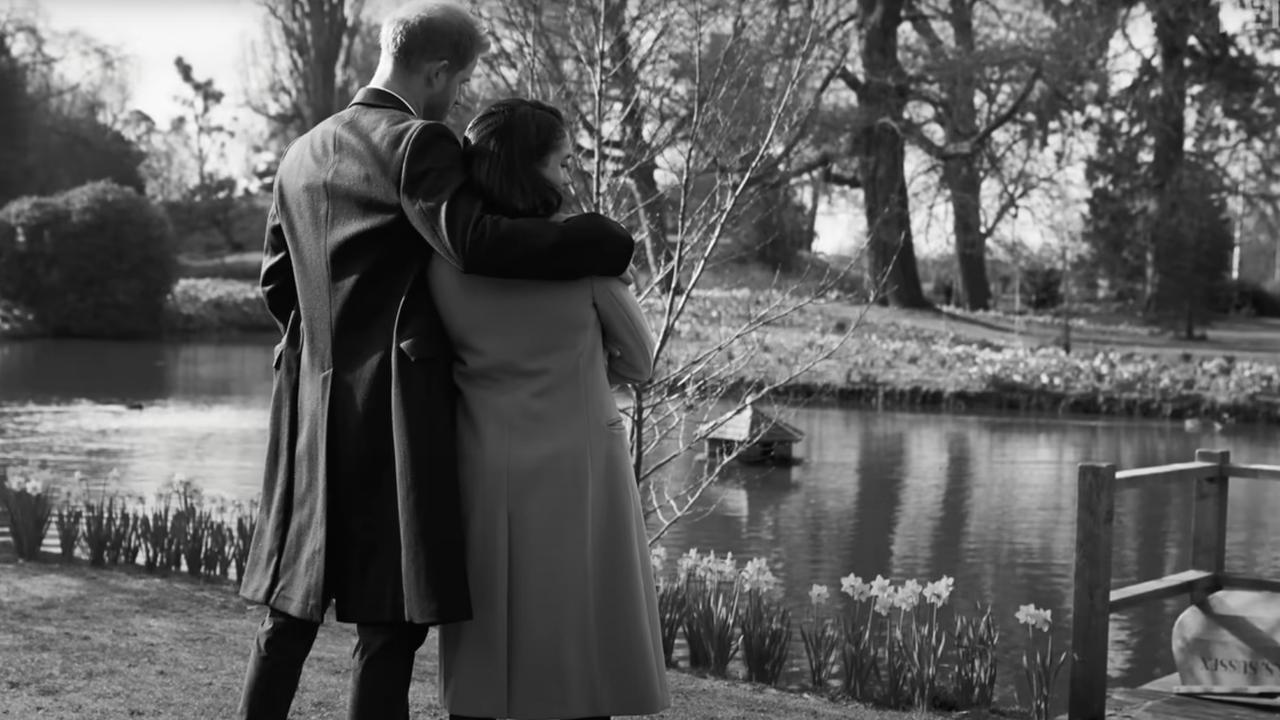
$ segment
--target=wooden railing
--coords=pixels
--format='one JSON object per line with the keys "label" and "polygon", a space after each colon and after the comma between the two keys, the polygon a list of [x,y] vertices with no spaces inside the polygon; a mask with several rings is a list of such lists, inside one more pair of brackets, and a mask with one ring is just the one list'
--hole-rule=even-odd
{"label": "wooden railing", "polygon": [[[1201,601],[1214,591],[1224,588],[1280,590],[1280,580],[1230,575],[1225,572],[1227,505],[1230,478],[1250,478],[1280,481],[1280,466],[1252,465],[1231,465],[1228,451],[1197,450],[1196,461],[1116,472],[1114,465],[1089,463],[1079,465],[1072,633],[1068,711],[1069,720],[1104,720],[1106,712],[1109,614],[1152,601],[1186,594],[1193,604]],[[1189,569],[1160,578],[1112,589],[1112,554],[1116,487],[1146,481],[1165,482],[1190,481],[1195,483],[1190,562]]]}

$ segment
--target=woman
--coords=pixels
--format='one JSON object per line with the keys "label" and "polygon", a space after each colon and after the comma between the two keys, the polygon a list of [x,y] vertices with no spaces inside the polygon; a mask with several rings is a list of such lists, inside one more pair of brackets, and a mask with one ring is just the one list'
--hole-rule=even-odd
{"label": "woman", "polygon": [[[440,635],[442,697],[453,718],[574,719],[657,713],[669,705],[654,586],[638,491],[630,462],[628,436],[609,384],[643,382],[651,376],[654,341],[629,286],[614,277],[557,283],[492,279],[462,274],[447,262],[432,262],[429,285],[457,354],[459,468],[473,621],[443,626]],[[465,131],[473,152],[472,179],[497,211],[513,216],[554,216],[559,212],[572,148],[561,112],[541,102],[513,99],[495,103],[476,117]]]}

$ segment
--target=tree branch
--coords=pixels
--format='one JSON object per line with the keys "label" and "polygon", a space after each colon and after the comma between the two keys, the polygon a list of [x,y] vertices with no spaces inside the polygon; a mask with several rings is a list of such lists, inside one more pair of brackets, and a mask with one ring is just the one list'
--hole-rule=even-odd
{"label": "tree branch", "polygon": [[862,95],[865,91],[865,83],[847,66],[842,64],[836,68],[836,74],[848,88],[857,94]]}
{"label": "tree branch", "polygon": [[916,33],[924,40],[931,51],[939,60],[946,56],[946,45],[930,22],[928,16],[918,8],[916,2],[909,2],[904,11],[904,19],[908,19]]}

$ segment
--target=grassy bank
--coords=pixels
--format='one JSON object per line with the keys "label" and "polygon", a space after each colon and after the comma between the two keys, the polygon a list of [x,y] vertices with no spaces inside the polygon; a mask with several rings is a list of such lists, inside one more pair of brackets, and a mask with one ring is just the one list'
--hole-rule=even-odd
{"label": "grassy bank", "polygon": [[[746,360],[737,382],[777,379],[855,326],[855,333],[835,354],[783,390],[789,398],[888,407],[1076,413],[1163,418],[1208,418],[1221,422],[1280,422],[1280,320],[1223,317],[1210,328],[1206,339],[1189,341],[1157,331],[1121,314],[1078,316],[1071,321],[1072,353],[1061,350],[1062,323],[1052,317],[1014,317],[991,313],[976,314],[869,307],[832,296],[761,329],[750,341],[733,347],[725,358]],[[173,288],[166,317],[168,330],[178,337],[275,332],[253,279],[187,276]],[[676,330],[668,360],[676,362],[713,345],[778,295],[767,278],[721,273],[696,294]],[[662,309],[655,298],[647,305],[656,325]],[[0,312],[0,325],[18,314]]]}
{"label": "grassy bank", "polygon": [[[233,716],[249,640],[262,611],[243,603],[226,584],[204,584],[183,578],[159,578],[134,572],[39,564],[0,564],[0,678],[4,678],[0,701],[0,716],[108,720],[128,718],[224,718]],[[879,710],[734,682],[716,681],[671,671],[673,708],[656,717],[677,720],[779,719],[916,720],[927,715]],[[292,718],[332,718],[344,714],[353,628],[330,623],[322,628],[304,675]],[[433,635],[419,655],[411,699],[415,718],[438,718],[446,715],[436,696],[437,657]]]}
{"label": "grassy bank", "polygon": [[[1054,321],[861,306],[836,299],[819,302],[764,329],[755,341],[741,381],[779,379],[816,352],[837,342],[847,328],[856,327],[851,337],[831,356],[782,391],[792,399],[814,399],[889,407],[925,407],[956,411],[981,409],[1177,418],[1208,418],[1225,423],[1240,421],[1280,422],[1280,321],[1225,319],[1210,331],[1210,341],[1185,342],[1133,323],[1076,320],[1070,354],[1057,345],[1061,330]],[[770,301],[768,291],[713,290],[696,297],[678,328],[672,354],[687,357],[719,342],[726,330],[744,323],[751,307]]]}

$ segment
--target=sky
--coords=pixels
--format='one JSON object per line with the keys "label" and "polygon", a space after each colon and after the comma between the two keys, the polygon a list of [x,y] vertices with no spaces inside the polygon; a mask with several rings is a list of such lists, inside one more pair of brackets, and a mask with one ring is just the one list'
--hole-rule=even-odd
{"label": "sky", "polygon": [[[36,13],[50,28],[62,31],[76,30],[117,47],[130,59],[129,76],[133,93],[129,107],[142,110],[162,125],[180,111],[173,97],[183,89],[172,62],[179,54],[192,64],[197,78],[211,78],[228,96],[224,106],[234,108],[242,103],[242,76],[248,42],[260,33],[260,10],[254,0],[0,0],[0,10],[19,8]],[[820,209],[818,249],[831,252],[852,252],[848,238],[860,236],[861,213],[846,202],[828,202]],[[927,250],[945,250],[950,222],[943,207],[941,215],[918,229],[917,244]],[[1224,28],[1231,32],[1254,19],[1230,1],[1222,3]],[[1010,232],[1036,245],[1045,228],[1045,219],[1027,215],[1028,229],[1010,227]],[[1131,36],[1141,45],[1152,41],[1152,32],[1138,20]],[[369,5],[379,11],[396,0],[370,0]]]}
{"label": "sky", "polygon": [[174,58],[180,55],[193,65],[197,78],[213,77],[217,86],[229,92],[229,102],[238,96],[242,61],[246,41],[255,36],[260,12],[252,0],[0,0],[0,7],[32,9],[52,28],[60,31],[77,30],[117,47],[129,58],[133,93],[131,105],[162,121],[177,113],[177,107],[172,97],[182,89],[174,65]]}

